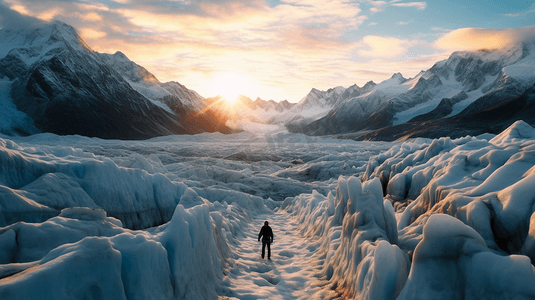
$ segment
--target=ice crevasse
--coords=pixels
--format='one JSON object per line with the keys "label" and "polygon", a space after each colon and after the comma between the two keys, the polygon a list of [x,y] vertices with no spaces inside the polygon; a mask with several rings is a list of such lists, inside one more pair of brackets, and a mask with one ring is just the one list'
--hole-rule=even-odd
{"label": "ice crevasse", "polygon": [[53,216],[58,216],[62,208],[75,207],[103,208],[109,215],[119,218],[126,227],[138,229],[158,225],[170,220],[178,200],[187,188],[184,184],[170,181],[167,177],[157,174],[149,174],[143,170],[118,167],[111,159],[97,157],[87,153],[80,153],[81,149],[54,149],[51,153],[38,148],[24,148],[9,140],[0,139],[0,204],[2,208],[0,215],[0,227],[19,221],[41,222]]}

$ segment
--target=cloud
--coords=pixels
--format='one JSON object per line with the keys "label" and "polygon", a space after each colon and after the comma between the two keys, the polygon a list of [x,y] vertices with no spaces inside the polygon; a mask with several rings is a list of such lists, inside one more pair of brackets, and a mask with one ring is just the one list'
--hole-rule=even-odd
{"label": "cloud", "polygon": [[379,12],[383,10],[383,5],[384,7],[387,3],[384,1],[377,1],[369,0],[368,2],[374,7],[370,8],[370,12],[373,13],[371,14]]}
{"label": "cloud", "polygon": [[402,25],[407,25],[413,22],[415,20],[411,20],[407,21],[400,21],[395,24]]}
{"label": "cloud", "polygon": [[[92,1],[40,0],[8,0],[11,7],[16,5],[24,14],[17,13],[19,17],[37,20],[54,11],[54,18],[74,26],[85,41],[96,51],[110,53],[121,51],[134,61],[145,67],[162,81],[177,81],[207,97],[217,95],[210,82],[228,72],[252,79],[249,84],[243,87],[243,94],[252,98],[260,97],[268,99],[298,101],[313,87],[327,89],[335,85],[349,86],[355,83],[361,85],[370,80],[379,81],[389,78],[393,72],[400,71],[410,73],[415,70],[409,60],[396,63],[388,60],[393,56],[406,54],[412,42],[394,38],[367,36],[360,42],[354,42],[346,36],[346,32],[355,32],[367,18],[357,3],[344,0],[282,0],[275,5],[262,1],[236,0],[160,1],[148,2],[139,0],[98,2]],[[384,1],[372,1],[372,7],[381,9],[390,4]]]}
{"label": "cloud", "polygon": [[[535,9],[531,9],[523,12],[513,13],[507,13],[503,15],[505,16],[515,18],[520,17],[524,17],[528,15],[529,14],[535,13]],[[531,8],[535,8],[535,2],[531,2],[534,3],[529,7]]]}
{"label": "cloud", "polygon": [[79,18],[85,20],[85,21],[98,22],[102,21],[102,17],[100,14],[93,12],[85,14],[77,13]]}
{"label": "cloud", "polygon": [[449,32],[453,31],[451,29],[447,29],[439,27],[432,27],[432,30],[435,31]]}
{"label": "cloud", "polygon": [[[258,4],[254,6],[245,6],[239,1],[231,5],[229,0],[227,10],[219,10],[220,3],[212,3],[196,4],[195,8],[189,9],[200,13],[188,13],[177,16],[174,11],[161,11],[159,7],[145,8],[144,6],[121,8],[116,11],[136,26],[161,35],[169,33],[176,39],[192,39],[208,45],[233,45],[246,48],[269,47],[279,48],[286,46],[304,50],[315,49],[322,46],[318,43],[328,44],[345,43],[339,39],[344,31],[358,27],[366,17],[359,16],[360,10],[357,6],[341,1],[295,1],[291,0],[272,8]],[[212,15],[211,11],[220,11],[219,15]]]}
{"label": "cloud", "polygon": [[106,32],[100,31],[95,30],[90,28],[82,28],[80,29],[79,30],[79,34],[87,39],[99,39],[104,37],[108,34]]}
{"label": "cloud", "polygon": [[0,2],[0,28],[34,28],[45,25],[47,22],[37,18],[22,14],[17,11],[12,9],[1,1]]}
{"label": "cloud", "polygon": [[[418,71],[431,67],[436,60],[437,55],[419,56],[417,46],[421,41],[384,36],[368,35],[356,42],[358,36],[367,35],[359,29],[368,16],[363,15],[360,5],[369,7],[378,12],[392,5],[402,7],[425,8],[425,2],[321,0],[282,0],[278,1],[256,0],[127,0],[102,1],[84,0],[0,0],[0,26],[37,24],[52,18],[73,25],[91,48],[97,51],[111,53],[121,51],[134,61],[145,67],[162,81],[177,81],[207,97],[218,94],[211,85],[211,80],[227,73],[249,78],[249,83],[243,87],[243,94],[252,98],[261,97],[267,99],[298,101],[312,88],[327,89],[337,85],[348,86],[355,83],[362,85],[371,79],[378,83],[399,71],[408,76],[415,75]],[[367,28],[374,28],[375,22],[369,22]]]}
{"label": "cloud", "polygon": [[511,28],[497,29],[467,28],[457,29],[446,34],[434,42],[437,48],[444,49],[449,51],[462,50],[496,49],[500,49],[521,43],[522,42],[535,42],[535,26],[531,26],[513,29]]}
{"label": "cloud", "polygon": [[414,7],[418,9],[422,10],[426,8],[427,4],[426,2],[409,2],[403,3],[399,2],[395,1],[397,2],[391,3],[392,6],[401,7]]}
{"label": "cloud", "polygon": [[366,49],[362,49],[358,51],[358,55],[366,57],[374,57],[391,58],[399,56],[407,52],[408,48],[412,46],[415,43],[408,40],[404,40],[391,37],[370,36],[366,36],[362,39],[362,43]]}

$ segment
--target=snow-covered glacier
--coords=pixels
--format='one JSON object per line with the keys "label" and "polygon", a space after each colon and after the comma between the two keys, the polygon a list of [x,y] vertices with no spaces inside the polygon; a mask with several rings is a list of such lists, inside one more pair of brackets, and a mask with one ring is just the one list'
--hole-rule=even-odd
{"label": "snow-covered glacier", "polygon": [[[243,133],[227,135],[216,133],[160,137],[142,141],[126,141],[47,134],[18,137],[0,136],[0,299],[223,299],[262,298],[278,291],[281,299],[337,298],[356,299],[535,299],[535,202],[534,165],[535,129],[520,120],[500,134],[461,138],[415,139],[403,142],[361,142],[312,137],[284,132]],[[248,241],[256,242],[256,221],[276,219],[272,224],[275,232],[273,262],[263,262]],[[305,244],[284,240],[295,235],[302,235]],[[244,282],[245,273],[259,273],[259,278]],[[311,255],[301,262],[296,261],[304,250]],[[288,232],[293,223],[299,232]],[[254,261],[243,262],[249,255]]]}
{"label": "snow-covered glacier", "polygon": [[[365,171],[365,162],[369,156],[389,147],[389,143],[375,143],[375,147],[364,147],[351,141],[335,141],[292,134],[260,134],[243,133],[229,136],[215,133],[192,136],[171,136],[142,141],[103,140],[78,136],[58,136],[51,134],[39,134],[27,137],[3,137],[0,141],[0,236],[1,244],[0,299],[14,299],[26,294],[29,298],[69,299],[74,298],[175,298],[198,299],[230,294],[223,271],[231,268],[232,245],[254,215],[271,211],[285,197],[317,190],[326,192],[334,184],[330,174],[348,174]],[[32,294],[26,290],[28,285],[32,285]]]}

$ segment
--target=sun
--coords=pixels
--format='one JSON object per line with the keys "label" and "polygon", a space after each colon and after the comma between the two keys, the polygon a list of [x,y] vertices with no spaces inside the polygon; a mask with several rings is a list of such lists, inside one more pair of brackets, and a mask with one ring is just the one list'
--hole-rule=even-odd
{"label": "sun", "polygon": [[216,93],[224,99],[226,103],[232,105],[236,103],[241,92],[244,88],[244,85],[246,85],[247,79],[244,77],[235,73],[225,73],[217,75],[214,79],[213,89]]}

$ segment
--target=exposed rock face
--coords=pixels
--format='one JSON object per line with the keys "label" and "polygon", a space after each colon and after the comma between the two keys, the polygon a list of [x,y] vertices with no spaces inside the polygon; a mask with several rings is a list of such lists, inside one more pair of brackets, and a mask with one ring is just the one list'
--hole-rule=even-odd
{"label": "exposed rock face", "polygon": [[[491,133],[496,134],[502,131],[518,120],[523,120],[527,123],[531,124],[535,124],[535,84],[520,95],[512,98],[499,99],[496,104],[481,108],[481,110],[470,113],[464,112],[456,116],[448,118],[426,118],[426,116],[420,116],[406,123],[394,126],[390,126],[359,136],[357,140],[386,140],[390,141],[415,137],[440,138],[438,137],[448,136],[452,138],[457,138],[469,135],[476,136],[485,133]],[[487,99],[492,103],[493,97],[501,93],[494,93],[483,97],[479,101],[483,101]]]}
{"label": "exposed rock face", "polygon": [[[415,78],[406,79],[398,73],[387,80],[378,84],[373,84],[363,93],[349,93],[347,89],[344,95],[351,98],[341,102],[322,118],[312,122],[286,125],[290,131],[316,135],[341,135],[360,139],[389,140],[420,136],[428,137],[459,136],[489,132],[499,132],[515,122],[521,115],[525,115],[527,123],[532,119],[526,99],[530,99],[528,90],[535,84],[535,73],[529,70],[535,68],[535,57],[530,50],[534,45],[523,44],[509,49],[483,50],[472,52],[455,52],[447,60],[436,63],[430,70],[420,72]],[[517,109],[522,106],[522,112]]]}
{"label": "exposed rock face", "polygon": [[[0,60],[0,77],[11,80],[9,98],[1,101],[12,101],[18,110],[30,117],[38,130],[60,134],[75,134],[105,138],[132,139],[141,139],[164,135],[213,131],[229,132],[223,121],[199,111],[204,107],[204,98],[176,82],[160,83],[156,77],[144,68],[131,61],[121,51],[112,55],[98,53],[90,49],[81,39],[73,28],[61,22],[56,22],[40,28],[29,30],[10,30],[4,29],[0,31],[0,44],[9,51]],[[3,133],[10,133],[9,128],[2,128]]]}

